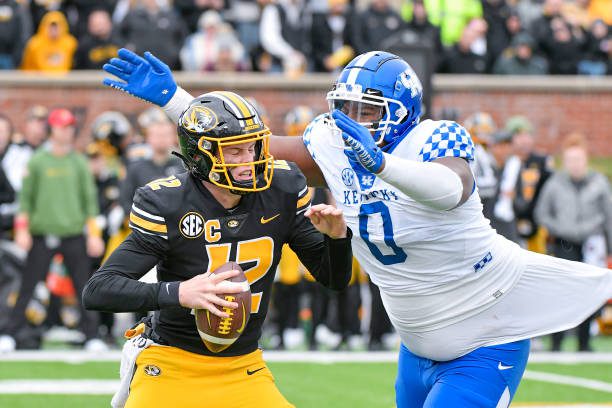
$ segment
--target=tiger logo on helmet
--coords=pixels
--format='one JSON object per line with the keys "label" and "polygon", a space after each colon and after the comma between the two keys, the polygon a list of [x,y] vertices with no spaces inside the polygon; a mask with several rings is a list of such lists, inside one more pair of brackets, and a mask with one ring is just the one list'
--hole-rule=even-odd
{"label": "tiger logo on helmet", "polygon": [[[244,98],[232,92],[217,91],[204,94],[192,101],[188,107],[181,115],[178,122],[179,145],[181,152],[180,156],[188,169],[195,177],[223,188],[229,189],[232,193],[241,195],[270,188],[273,172],[273,157],[269,151],[270,130],[266,127],[253,105]],[[255,144],[252,160],[238,163],[226,162],[226,149],[249,143]],[[252,177],[248,180],[237,180],[232,174],[232,169],[243,166],[250,167]]]}

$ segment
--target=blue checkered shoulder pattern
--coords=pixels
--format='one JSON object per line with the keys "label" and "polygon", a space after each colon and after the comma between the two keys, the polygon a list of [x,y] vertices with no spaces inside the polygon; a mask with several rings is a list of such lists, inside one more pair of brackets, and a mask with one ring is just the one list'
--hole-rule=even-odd
{"label": "blue checkered shoulder pattern", "polygon": [[303,137],[303,142],[305,146],[309,152],[311,154],[312,158],[316,160],[316,156],[312,145],[311,138],[312,129],[317,123],[321,122],[325,123],[330,121],[329,113],[324,113],[316,117],[307,127],[304,132]]}
{"label": "blue checkered shoulder pattern", "polygon": [[470,161],[474,159],[474,145],[471,137],[467,131],[460,125],[455,122],[449,121],[441,121],[439,125],[429,137],[419,153],[419,158],[424,162],[432,161],[438,158],[445,157],[459,157],[464,158]]}

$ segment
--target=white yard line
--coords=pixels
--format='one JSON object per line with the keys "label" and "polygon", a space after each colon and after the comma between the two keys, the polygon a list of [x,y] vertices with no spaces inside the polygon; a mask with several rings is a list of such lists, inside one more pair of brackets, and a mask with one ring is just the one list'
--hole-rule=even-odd
{"label": "white yard line", "polygon": [[[373,362],[377,363],[396,362],[398,356],[397,352],[334,352],[264,351],[265,360],[271,362],[300,362],[323,363],[350,362]],[[120,361],[121,352],[116,350],[99,353],[95,353],[78,350],[46,350],[44,351],[17,351],[4,354],[0,353],[0,364],[5,361],[56,361],[72,363],[115,361]],[[529,361],[535,363],[556,363],[565,364],[588,363],[612,363],[612,353],[559,353],[535,352],[530,355]]]}
{"label": "white yard line", "polygon": [[0,394],[78,394],[101,395],[113,395],[119,387],[119,380],[71,380],[4,380],[0,381]]}
{"label": "white yard line", "polygon": [[570,376],[538,371],[526,370],[523,377],[525,379],[552,383],[557,384],[569,385],[584,388],[611,393],[612,393],[612,383],[580,377]]}
{"label": "white yard line", "polygon": [[511,404],[511,408],[593,408],[612,407],[612,404],[580,404],[582,403],[570,404],[561,403],[557,404],[548,404],[542,405],[518,403],[519,404]]}
{"label": "white yard line", "polygon": [[[111,395],[119,388],[119,380],[99,380],[77,379],[53,380],[45,379],[43,380],[0,380],[0,394],[70,394],[93,395]],[[526,370],[524,377],[529,380],[542,381],[557,384],[569,385],[584,388],[612,393],[612,384],[605,382],[578,377]],[[548,408],[546,407],[562,408],[566,407],[577,408],[600,407],[612,407],[612,405],[606,404],[593,404],[587,405],[581,404],[545,405],[519,404],[513,406],[515,407]]]}

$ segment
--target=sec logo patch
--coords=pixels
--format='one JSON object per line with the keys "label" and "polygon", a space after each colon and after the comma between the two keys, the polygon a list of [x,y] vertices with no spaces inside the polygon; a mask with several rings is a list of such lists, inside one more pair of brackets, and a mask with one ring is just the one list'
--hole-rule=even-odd
{"label": "sec logo patch", "polygon": [[189,212],[182,217],[179,223],[179,230],[183,236],[190,239],[197,238],[203,233],[204,229],[204,219],[199,213],[195,212]]}

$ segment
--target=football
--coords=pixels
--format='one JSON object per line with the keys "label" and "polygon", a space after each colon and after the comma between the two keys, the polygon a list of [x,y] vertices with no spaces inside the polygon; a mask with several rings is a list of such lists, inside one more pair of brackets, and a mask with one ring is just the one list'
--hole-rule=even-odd
{"label": "football", "polygon": [[212,352],[217,353],[223,351],[236,341],[242,333],[248,322],[250,316],[251,306],[251,296],[250,287],[243,271],[239,264],[235,262],[228,262],[213,271],[213,273],[219,273],[230,270],[239,270],[241,273],[228,280],[239,283],[244,282],[244,291],[234,294],[218,295],[226,300],[238,303],[238,309],[223,308],[222,310],[230,315],[228,318],[222,318],[217,316],[205,309],[195,309],[195,318],[197,329],[206,347]]}

